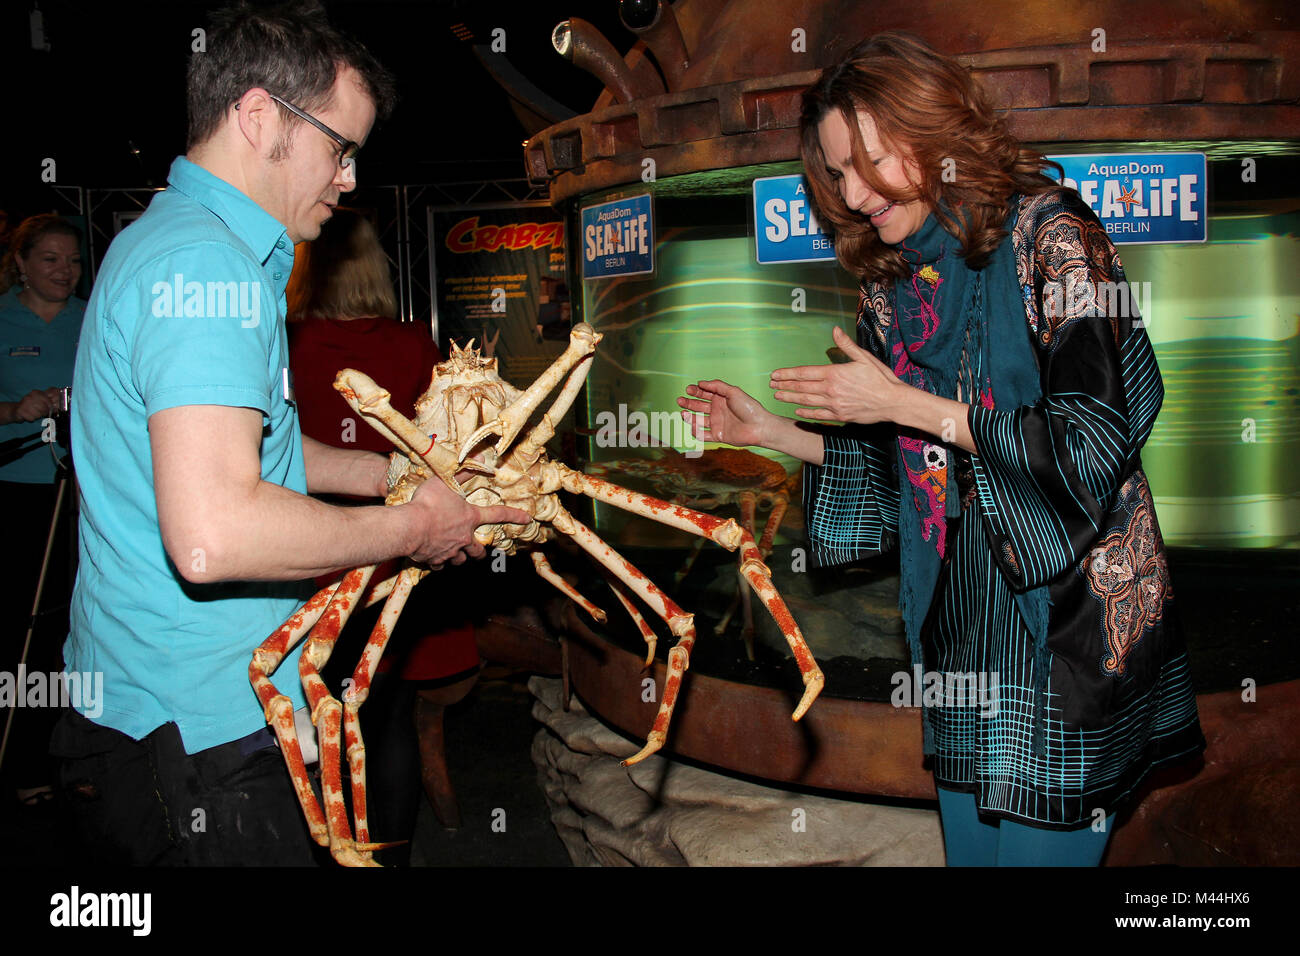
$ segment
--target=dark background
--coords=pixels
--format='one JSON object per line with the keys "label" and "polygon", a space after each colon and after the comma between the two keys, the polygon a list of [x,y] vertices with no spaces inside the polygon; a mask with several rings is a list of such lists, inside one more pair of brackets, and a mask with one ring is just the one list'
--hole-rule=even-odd
{"label": "dark background", "polygon": [[[0,204],[14,222],[26,214],[49,209],[48,188],[41,184],[42,160],[55,158],[58,185],[100,187],[162,186],[172,159],[185,150],[185,72],[195,27],[207,27],[208,13],[224,4],[186,0],[108,0],[102,3],[71,0],[22,0],[4,4],[0,17],[0,48],[6,108]],[[399,105],[390,120],[373,131],[359,163],[361,184],[436,183],[524,177],[521,142],[547,122],[526,129],[482,59],[527,78],[559,111],[588,112],[603,87],[555,53],[549,39],[554,25],[572,15],[594,22],[622,53],[636,40],[617,20],[617,0],[363,0],[326,1],[332,22],[364,43],[398,78]],[[42,12],[48,51],[32,49],[29,16],[34,7]],[[506,52],[490,52],[492,29],[505,29]]]}

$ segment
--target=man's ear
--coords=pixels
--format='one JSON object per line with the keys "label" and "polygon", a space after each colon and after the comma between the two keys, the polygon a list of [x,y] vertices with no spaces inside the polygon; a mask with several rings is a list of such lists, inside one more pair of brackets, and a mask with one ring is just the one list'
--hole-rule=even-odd
{"label": "man's ear", "polygon": [[275,103],[265,89],[258,87],[248,89],[233,108],[241,134],[257,153],[269,151],[279,135],[280,115]]}

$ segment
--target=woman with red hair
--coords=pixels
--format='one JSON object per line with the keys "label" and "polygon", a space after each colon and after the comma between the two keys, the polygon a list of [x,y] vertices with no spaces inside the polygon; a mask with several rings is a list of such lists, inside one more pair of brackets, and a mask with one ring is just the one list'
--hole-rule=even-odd
{"label": "woman with red hair", "polygon": [[833,231],[838,259],[861,283],[856,343],[836,327],[834,342],[851,360],[845,364],[778,369],[771,374],[776,399],[796,404],[801,421],[772,415],[735,385],[700,381],[679,402],[700,439],[767,447],[805,460],[804,505],[814,564],[829,565],[857,560],[899,545],[901,569],[900,606],[913,663],[944,679],[923,710],[924,745],[935,774],[949,865],[1097,865],[1104,851],[1116,809],[1156,765],[1204,747],[1153,501],[1139,456],[1164,396],[1154,352],[1137,315],[1117,314],[1107,290],[1126,281],[1116,250],[1087,204],[1044,174],[1050,162],[1011,137],[966,69],[906,34],[881,34],[858,45],[804,93],[801,154],[820,222]]}

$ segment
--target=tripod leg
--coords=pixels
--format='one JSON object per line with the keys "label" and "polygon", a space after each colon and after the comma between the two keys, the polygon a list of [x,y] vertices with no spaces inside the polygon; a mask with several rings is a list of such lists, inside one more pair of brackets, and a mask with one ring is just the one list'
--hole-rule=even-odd
{"label": "tripod leg", "polygon": [[[19,660],[20,667],[26,662],[49,567],[63,502],[69,480],[66,476],[60,476],[59,485],[34,600],[22,650]],[[17,707],[9,709],[2,738],[0,738],[0,767],[2,767]]]}

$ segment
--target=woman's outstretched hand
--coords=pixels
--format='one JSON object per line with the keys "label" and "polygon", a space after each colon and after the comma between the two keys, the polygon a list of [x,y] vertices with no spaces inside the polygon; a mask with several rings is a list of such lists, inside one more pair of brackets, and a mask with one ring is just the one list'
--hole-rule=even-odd
{"label": "woman's outstretched hand", "polygon": [[686,386],[689,397],[679,397],[677,401],[696,439],[707,442],[724,442],[734,446],[765,445],[764,427],[777,417],[763,408],[759,402],[740,388],[720,380],[709,380]]}
{"label": "woman's outstretched hand", "polygon": [[855,343],[837,326],[833,331],[834,343],[851,359],[849,363],[785,368],[773,370],[770,383],[777,400],[800,405],[796,414],[808,419],[871,424],[890,419],[899,402],[902,381],[872,354]]}

